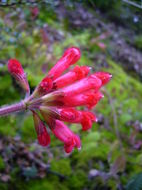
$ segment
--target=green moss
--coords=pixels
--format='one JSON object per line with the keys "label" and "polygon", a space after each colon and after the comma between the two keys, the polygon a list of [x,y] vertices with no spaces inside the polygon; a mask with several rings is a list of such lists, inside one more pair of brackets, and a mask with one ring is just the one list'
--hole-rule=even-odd
{"label": "green moss", "polygon": [[55,188],[55,186],[53,185],[54,184],[49,181],[41,180],[42,181],[37,180],[39,181],[34,181],[32,184],[32,182],[28,184],[28,186],[27,190],[33,190],[31,189],[38,190],[45,189],[54,190]]}
{"label": "green moss", "polygon": [[11,116],[7,117],[9,116],[0,118],[0,125],[1,123],[0,130],[0,134],[2,134],[4,136],[10,136],[14,137],[16,134],[16,125],[17,127],[16,122],[15,116]]}
{"label": "green moss", "polygon": [[34,128],[33,118],[31,114],[30,116],[26,117],[24,121],[23,120],[23,125],[21,127],[20,131],[22,139],[24,142],[31,142],[35,140],[36,138],[36,134]]}
{"label": "green moss", "polygon": [[[57,18],[53,8],[52,6],[48,6],[43,8],[42,6],[42,11],[40,11],[39,18],[40,19],[36,21],[37,23],[38,25],[38,23],[42,24],[42,21],[44,23],[48,23],[49,25],[53,27],[54,25],[55,27],[58,22],[56,22]],[[50,7],[50,11],[48,10]]]}
{"label": "green moss", "polygon": [[87,186],[87,177],[83,170],[78,170],[73,173],[75,174],[71,176],[69,180],[69,185],[70,189],[80,190],[85,187],[83,186]]}
{"label": "green moss", "polygon": [[[123,124],[129,120],[131,120],[131,116],[133,115],[133,119],[138,119],[134,117],[138,111],[139,110],[141,110],[142,106],[142,104],[138,102],[141,98],[142,94],[142,87],[141,83],[126,74],[122,68],[117,64],[109,60],[108,62],[110,67],[106,70],[109,71],[111,74],[112,72],[113,77],[111,81],[107,87],[106,85],[106,90],[107,92],[105,97],[100,103],[97,107],[103,114],[108,116],[109,114],[112,115],[112,109],[110,105],[109,104],[109,98],[107,94],[108,93],[111,98],[113,102],[113,105],[116,111],[116,112],[119,116],[119,124]],[[122,113],[117,113],[118,109],[122,111]]]}
{"label": "green moss", "polygon": [[5,76],[0,76],[0,105],[2,105],[10,103],[14,101],[18,101],[20,98],[20,96],[16,90],[12,85],[12,83],[11,76],[7,74],[3,75]]}
{"label": "green moss", "polygon": [[85,163],[91,159],[95,158],[104,159],[107,155],[110,149],[109,146],[109,144],[104,137],[103,139],[100,132],[95,132],[91,131],[87,136],[87,133],[82,136],[82,147],[81,151],[77,154],[75,156],[78,160],[79,167],[80,166],[85,164],[83,163]]}
{"label": "green moss", "polygon": [[66,36],[66,37],[62,44],[61,43],[59,44],[60,43],[55,43],[53,47],[54,47],[54,55],[59,56],[61,56],[63,52],[64,48],[70,47],[73,46],[78,46],[76,47],[84,46],[88,43],[90,36],[90,32],[89,34],[88,30],[86,30],[82,33],[81,33],[73,35],[67,33]]}
{"label": "green moss", "polygon": [[72,170],[70,164],[70,160],[69,159],[65,159],[55,160],[53,159],[51,163],[51,169],[54,171],[58,172],[63,175],[68,176],[70,175]]}
{"label": "green moss", "polygon": [[[42,179],[33,179],[29,181],[22,180],[18,178],[19,179],[14,179],[16,180],[12,182],[12,184],[14,188],[14,189],[21,190],[25,189],[26,190],[33,190],[31,189],[38,190],[44,189],[53,190],[57,189],[62,190],[68,190],[68,188],[67,188],[65,183],[59,181],[58,177],[54,176],[49,176]],[[10,186],[9,189],[11,189]],[[18,180],[18,184],[17,182]]]}

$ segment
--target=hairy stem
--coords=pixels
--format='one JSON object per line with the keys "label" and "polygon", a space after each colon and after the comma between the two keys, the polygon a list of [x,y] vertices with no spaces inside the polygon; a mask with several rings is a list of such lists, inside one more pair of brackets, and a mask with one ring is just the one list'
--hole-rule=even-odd
{"label": "hairy stem", "polygon": [[5,106],[0,108],[0,116],[5,116],[10,114],[16,112],[24,110],[26,110],[26,105],[23,101],[12,105]]}

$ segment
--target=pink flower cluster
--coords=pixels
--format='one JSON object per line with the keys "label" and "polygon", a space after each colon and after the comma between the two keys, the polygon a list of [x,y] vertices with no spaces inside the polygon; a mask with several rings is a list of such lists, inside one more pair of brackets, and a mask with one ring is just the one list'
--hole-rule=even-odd
{"label": "pink flower cluster", "polygon": [[[90,67],[86,66],[76,66],[71,70],[64,74],[63,75],[64,71],[68,69],[71,65],[75,64],[80,58],[81,54],[79,49],[75,47],[71,47],[66,50],[63,55],[43,79],[35,89],[33,93],[30,95],[29,85],[27,81],[26,76],[22,67],[20,63],[15,59],[10,59],[8,63],[8,70],[24,89],[28,95],[24,101],[26,108],[32,111],[33,115],[34,123],[39,145],[46,146],[50,144],[50,136],[47,130],[45,123],[48,125],[51,131],[58,139],[64,143],[64,148],[66,153],[70,153],[74,148],[81,149],[81,144],[79,136],[73,133],[63,122],[76,123],[80,123],[83,131],[88,130],[92,127],[92,123],[97,121],[96,115],[90,111],[98,102],[104,95],[99,91],[101,87],[109,82],[112,76],[112,75],[106,72],[97,72],[89,75],[90,71]],[[77,106],[86,106],[87,108],[85,111],[81,109],[77,110]]]}

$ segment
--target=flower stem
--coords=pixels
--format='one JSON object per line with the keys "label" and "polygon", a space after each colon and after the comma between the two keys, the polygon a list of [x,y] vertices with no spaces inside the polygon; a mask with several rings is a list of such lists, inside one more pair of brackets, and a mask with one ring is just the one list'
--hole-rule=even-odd
{"label": "flower stem", "polygon": [[0,116],[5,116],[10,114],[16,112],[24,110],[26,110],[26,105],[23,101],[12,105],[5,106],[0,108]]}

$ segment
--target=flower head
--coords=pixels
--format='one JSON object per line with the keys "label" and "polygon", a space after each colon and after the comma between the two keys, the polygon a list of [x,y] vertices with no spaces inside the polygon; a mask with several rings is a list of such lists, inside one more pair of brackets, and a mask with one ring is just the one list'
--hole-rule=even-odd
{"label": "flower head", "polygon": [[[63,55],[55,65],[42,80],[35,89],[33,93],[24,101],[26,108],[32,111],[33,115],[34,123],[38,141],[40,145],[45,146],[50,145],[50,136],[47,130],[46,125],[47,124],[52,134],[53,134],[64,144],[64,148],[66,153],[70,153],[74,148],[81,149],[81,142],[79,136],[73,133],[64,123],[64,122],[80,124],[82,126],[82,130],[85,131],[91,129],[94,122],[97,122],[97,118],[91,110],[100,100],[104,96],[100,91],[101,87],[109,82],[111,78],[111,74],[104,72],[97,72],[90,75],[90,67],[86,66],[76,66],[64,74],[64,71],[79,60],[81,55],[80,50],[75,47],[71,47],[66,50]],[[13,59],[9,60],[8,67],[9,72],[18,80],[26,85],[25,73],[20,63],[17,60]],[[84,106],[88,107],[85,110],[77,108],[80,106]],[[41,120],[41,116],[44,121]]]}

